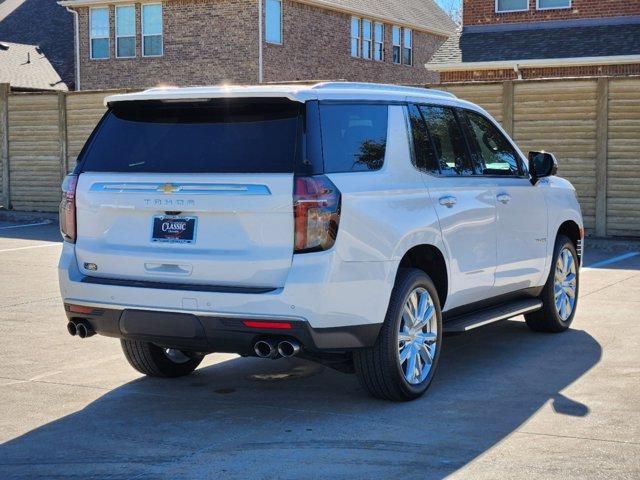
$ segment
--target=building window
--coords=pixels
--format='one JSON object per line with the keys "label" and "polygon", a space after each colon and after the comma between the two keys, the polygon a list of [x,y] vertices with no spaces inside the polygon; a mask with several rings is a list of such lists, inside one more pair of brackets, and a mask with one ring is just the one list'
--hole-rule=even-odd
{"label": "building window", "polygon": [[384,61],[384,24],[377,22],[374,25],[374,51],[373,56],[374,60],[380,61]]}
{"label": "building window", "polygon": [[407,28],[403,28],[403,58],[402,63],[406,65],[412,65],[413,61],[412,50],[412,30]]}
{"label": "building window", "polygon": [[397,26],[392,26],[392,42],[393,48],[392,59],[393,63],[397,64],[401,64],[401,27]]}
{"label": "building window", "polygon": [[360,57],[360,25],[361,23],[360,19],[356,17],[351,17],[351,57]]}
{"label": "building window", "polygon": [[367,59],[371,59],[372,41],[372,21],[364,19],[362,21],[362,58]]}
{"label": "building window", "polygon": [[129,6],[116,6],[115,11],[116,19],[115,23],[116,37],[116,58],[131,58],[136,56],[136,28],[135,23],[136,21],[135,8],[134,4]]}
{"label": "building window", "polygon": [[266,0],[266,11],[265,15],[266,33],[266,41],[269,43],[282,44],[282,4],[281,0]]}
{"label": "building window", "polygon": [[90,8],[90,59],[108,59],[110,46],[109,41],[109,11],[108,7],[103,7],[99,8]]}
{"label": "building window", "polygon": [[553,9],[563,9],[571,7],[571,0],[537,0],[537,4],[536,6],[538,10]]}
{"label": "building window", "polygon": [[520,11],[524,11],[528,10],[528,4],[529,0],[496,0],[495,8],[497,13]]}
{"label": "building window", "polygon": [[148,57],[163,56],[163,45],[162,4],[142,4],[142,38],[143,56]]}

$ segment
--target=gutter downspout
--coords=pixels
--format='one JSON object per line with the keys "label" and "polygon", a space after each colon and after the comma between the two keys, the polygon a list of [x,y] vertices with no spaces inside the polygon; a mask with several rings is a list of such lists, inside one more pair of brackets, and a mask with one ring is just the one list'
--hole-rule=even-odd
{"label": "gutter downspout", "polygon": [[75,90],[80,92],[80,63],[79,40],[79,19],[77,11],[68,7],[65,7],[67,11],[74,15],[74,23],[75,29],[74,34],[75,60],[75,77],[76,75]]}
{"label": "gutter downspout", "polygon": [[258,82],[260,85],[263,81],[263,0],[258,0],[259,16],[258,34],[259,36],[258,62]]}

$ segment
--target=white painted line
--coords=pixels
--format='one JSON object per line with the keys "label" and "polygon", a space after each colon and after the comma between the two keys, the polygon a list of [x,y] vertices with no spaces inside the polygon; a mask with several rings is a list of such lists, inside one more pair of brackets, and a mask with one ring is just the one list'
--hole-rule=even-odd
{"label": "white painted line", "polygon": [[49,243],[47,244],[31,246],[19,247],[6,249],[2,249],[1,248],[0,253],[4,252],[8,252],[22,250],[40,248],[54,246],[58,246],[62,244],[60,243]]}
{"label": "white painted line", "polygon": [[604,260],[597,262],[593,264],[588,267],[585,267],[585,269],[594,268],[600,268],[612,264],[617,263],[624,260],[640,255],[640,252],[631,252],[617,256]]}
{"label": "white painted line", "polygon": [[49,225],[53,222],[47,221],[42,222],[29,224],[13,225],[8,226],[0,227],[0,230],[12,229],[17,228],[30,227],[46,225]]}

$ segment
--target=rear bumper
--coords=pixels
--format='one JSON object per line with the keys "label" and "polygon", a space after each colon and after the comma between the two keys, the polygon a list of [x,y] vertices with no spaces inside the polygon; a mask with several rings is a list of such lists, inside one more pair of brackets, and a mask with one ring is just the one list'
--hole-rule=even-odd
{"label": "rear bumper", "polygon": [[227,352],[253,356],[253,347],[260,338],[296,339],[307,352],[343,351],[374,345],[381,325],[375,324],[319,329],[315,329],[305,321],[290,321],[290,329],[248,328],[240,318],[227,318],[200,314],[129,309],[125,310],[96,308],[90,313],[79,314],[70,312],[68,305],[64,305],[68,320],[88,322],[96,333],[111,337],[145,341],[168,347],[205,352]]}
{"label": "rear bumper", "polygon": [[[61,294],[65,303],[93,307],[103,313],[85,318],[98,333],[113,337],[141,339],[183,348],[246,353],[260,335],[274,335],[297,338],[307,350],[340,350],[365,347],[374,343],[385,316],[398,262],[343,262],[334,251],[294,256],[285,287],[260,292],[206,289],[185,290],[182,285],[179,289],[155,288],[151,282],[144,286],[135,282],[103,281],[88,281],[78,269],[73,245],[66,243],[59,264],[59,279]],[[291,323],[292,330],[265,331],[245,328],[241,321],[246,319],[263,320],[284,320]],[[85,317],[67,312],[67,317],[76,319]],[[171,332],[171,325],[178,330]],[[131,328],[132,321],[137,327]]]}

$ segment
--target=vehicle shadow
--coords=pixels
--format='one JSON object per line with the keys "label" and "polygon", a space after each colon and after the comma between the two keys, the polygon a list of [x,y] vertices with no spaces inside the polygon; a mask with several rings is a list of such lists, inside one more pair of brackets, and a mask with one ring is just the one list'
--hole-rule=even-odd
{"label": "vehicle shadow", "polygon": [[560,392],[599,362],[602,353],[600,345],[586,332],[573,329],[559,335],[533,333],[520,321],[505,321],[459,337],[447,337],[438,374],[428,394],[415,402],[393,403],[368,398],[354,377],[300,360],[235,359],[202,368],[190,377],[176,380],[138,379],[111,391],[82,410],[31,431],[0,446],[0,478],[12,478],[173,478],[274,479],[442,478],[458,470],[516,430],[549,401],[556,415],[588,416],[589,407],[572,400]]}
{"label": "vehicle shadow", "polygon": [[4,222],[0,221],[0,239],[12,239],[53,242],[62,242],[62,238],[60,232],[57,222],[44,223],[40,221],[28,222]]}

